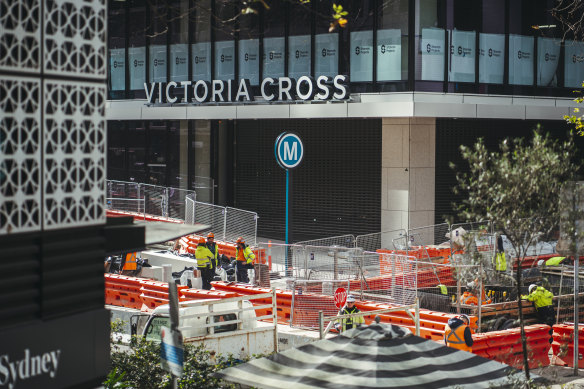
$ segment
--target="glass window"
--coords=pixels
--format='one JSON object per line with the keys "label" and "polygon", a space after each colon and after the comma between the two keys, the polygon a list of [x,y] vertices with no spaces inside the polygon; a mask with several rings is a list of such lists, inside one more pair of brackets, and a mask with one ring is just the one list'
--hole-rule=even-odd
{"label": "glass window", "polygon": [[324,34],[317,34],[315,37],[315,76],[317,77],[323,75],[333,77],[338,74],[338,62],[339,64],[338,47],[339,37],[338,33],[326,33]]}
{"label": "glass window", "polygon": [[135,182],[146,182],[145,148],[146,142],[146,136],[145,127],[143,122],[130,121],[128,125],[128,139],[133,140],[128,145],[128,180]]}
{"label": "glass window", "polygon": [[217,17],[215,19],[215,41],[214,46],[215,50],[214,54],[215,74],[214,78],[220,80],[230,80],[235,78],[235,45],[234,38],[236,29],[235,22],[238,11],[237,3],[231,0],[215,0],[215,8]]}
{"label": "glass window", "polygon": [[125,133],[126,123],[121,121],[107,121],[108,138],[107,145],[108,149],[107,160],[107,177],[111,180],[127,180],[126,173],[125,158],[126,160],[126,150]]}
{"label": "glass window", "polygon": [[147,170],[149,174],[148,183],[155,185],[167,186],[167,162],[166,158],[167,134],[167,129],[166,122],[162,121],[154,121],[149,122],[148,137],[148,163]]}
{"label": "glass window", "polygon": [[537,52],[538,64],[537,85],[540,86],[555,87],[558,85],[556,73],[558,68],[560,53],[560,49],[561,43],[560,39],[541,37],[537,37]]}
{"label": "glass window", "polygon": [[377,81],[392,81],[407,80],[408,74],[408,20],[409,16],[408,11],[408,0],[402,0],[395,1],[389,0],[383,0],[379,11],[377,37]]}
{"label": "glass window", "polygon": [[155,0],[150,8],[150,21],[149,32],[150,36],[149,57],[149,82],[167,82],[167,35],[168,27],[167,12],[168,10],[165,3],[160,0]]}
{"label": "glass window", "polygon": [[263,59],[262,67],[263,71],[263,77],[269,77],[276,78],[285,76],[285,40],[284,36],[285,30],[285,23],[286,7],[284,2],[274,3],[268,13],[269,17],[263,17],[264,28],[263,51],[262,57]]}
{"label": "glass window", "polygon": [[[418,0],[416,3],[416,22],[417,34],[416,38],[419,42],[416,58],[416,79],[431,81],[444,81],[444,60],[446,52],[445,32],[441,10],[441,0]],[[442,86],[438,85],[435,90],[443,90]],[[423,88],[426,89],[434,89],[432,88]]]}
{"label": "glass window", "polygon": [[311,75],[311,59],[312,55],[311,42],[311,28],[312,22],[310,16],[313,14],[310,8],[310,4],[296,4],[290,4],[289,21],[290,28],[289,29],[290,36],[288,38],[288,76],[296,79],[302,76]]}
{"label": "glass window", "polygon": [[[182,125],[184,129],[184,136],[186,139],[186,134],[188,123],[185,121],[170,121],[168,129],[168,142],[169,146],[168,161],[169,168],[168,171],[169,179],[168,177],[167,185],[178,188],[187,188],[186,169],[182,171],[183,165],[182,161],[187,159],[185,153],[180,152],[183,144],[184,144],[186,150],[186,142],[181,142],[182,131],[181,126]],[[184,163],[184,164],[186,168],[186,163]]]}
{"label": "glass window", "polygon": [[211,7],[211,0],[196,0],[194,3],[195,21],[191,26],[191,30],[193,35],[192,40],[191,52],[192,58],[192,70],[193,80],[202,80],[211,81],[211,15],[210,11]]}
{"label": "glass window", "polygon": [[170,41],[170,80],[175,82],[188,80],[188,28],[190,17],[189,0],[174,0],[169,4],[170,10],[170,17],[172,21],[169,25],[171,30]]}
{"label": "glass window", "polygon": [[190,151],[194,156],[194,176],[192,180],[192,187],[196,191],[198,201],[213,203],[213,182],[211,178],[211,121],[197,120],[194,123],[194,133]]}
{"label": "glass window", "polygon": [[351,31],[350,36],[350,82],[369,82],[373,80],[373,58],[374,54],[373,45],[373,37],[374,7],[375,1],[371,0],[367,0],[356,3],[349,13],[348,18]]}
{"label": "glass window", "polygon": [[[110,1],[108,8],[108,20],[109,74],[108,80],[110,92],[115,91],[121,91],[125,90],[125,75],[126,69],[125,46],[125,28],[126,24],[125,15],[125,3],[115,2]],[[124,96],[118,94],[119,98]]]}
{"label": "glass window", "polygon": [[144,94],[144,82],[146,82],[146,52],[145,48],[146,14],[145,6],[143,2],[139,0],[130,0],[128,5],[129,15],[129,45],[128,50],[129,72],[129,83],[130,90],[137,92],[132,92],[130,97],[139,97]]}
{"label": "glass window", "polygon": [[[476,29],[480,27],[480,7],[481,1],[477,0],[453,0],[447,3],[449,51],[448,54],[448,81],[456,83],[475,83],[476,46]],[[465,87],[457,84],[449,87],[454,92],[462,92],[472,90],[472,87]]]}
{"label": "glass window", "polygon": [[564,74],[564,87],[581,87],[584,80],[584,42],[579,42],[571,40],[567,40],[565,44]]}
{"label": "glass window", "polygon": [[249,79],[251,85],[259,85],[259,39],[248,39],[246,40],[240,40],[238,48],[239,52],[239,69],[240,79],[245,78]]}
{"label": "glass window", "polygon": [[505,11],[505,0],[490,0],[482,2],[482,31],[479,35],[479,82],[487,84],[502,84],[504,79],[505,27],[504,19]]}
{"label": "glass window", "polygon": [[533,59],[534,37],[520,35],[510,34],[509,39],[509,83],[513,85],[533,85]]}
{"label": "glass window", "polygon": [[230,80],[234,78],[234,41],[216,41],[215,44],[215,79],[222,80]]}

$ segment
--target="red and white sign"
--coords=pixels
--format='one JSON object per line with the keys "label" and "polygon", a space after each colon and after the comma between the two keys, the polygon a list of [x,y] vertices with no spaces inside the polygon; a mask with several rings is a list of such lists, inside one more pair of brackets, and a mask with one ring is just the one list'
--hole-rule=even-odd
{"label": "red and white sign", "polygon": [[341,288],[337,288],[334,294],[334,301],[337,308],[341,308],[345,305],[347,297],[347,292],[344,288],[340,287]]}

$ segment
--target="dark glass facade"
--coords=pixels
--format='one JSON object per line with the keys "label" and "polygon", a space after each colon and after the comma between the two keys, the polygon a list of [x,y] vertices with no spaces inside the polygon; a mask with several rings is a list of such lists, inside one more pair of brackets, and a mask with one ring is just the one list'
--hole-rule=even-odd
{"label": "dark glass facade", "polygon": [[238,15],[242,3],[226,0],[181,0],[144,2],[136,1],[117,2],[110,0],[108,25],[109,99],[144,98],[143,82],[249,78],[253,87],[264,77],[313,75],[311,76],[344,74],[350,76],[353,92],[432,91],[439,92],[563,96],[570,96],[572,88],[580,86],[584,76],[584,44],[566,38],[562,44],[563,33],[548,11],[554,6],[553,0],[368,0],[347,3],[345,7],[349,11],[347,27],[328,32],[332,1],[315,1],[305,4],[274,1],[270,9],[259,8],[257,14]]}

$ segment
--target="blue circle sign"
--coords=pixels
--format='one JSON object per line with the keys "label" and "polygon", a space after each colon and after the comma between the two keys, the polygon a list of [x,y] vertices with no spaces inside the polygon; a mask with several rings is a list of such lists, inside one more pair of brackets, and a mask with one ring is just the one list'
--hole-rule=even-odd
{"label": "blue circle sign", "polygon": [[280,166],[285,169],[292,169],[298,166],[301,162],[303,158],[303,143],[297,134],[285,132],[280,134],[276,140],[275,147],[275,152],[277,161]]}

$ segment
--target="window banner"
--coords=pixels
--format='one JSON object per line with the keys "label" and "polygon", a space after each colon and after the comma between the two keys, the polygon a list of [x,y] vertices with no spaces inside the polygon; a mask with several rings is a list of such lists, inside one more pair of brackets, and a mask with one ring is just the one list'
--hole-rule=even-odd
{"label": "window banner", "polygon": [[184,81],[188,80],[188,44],[174,44],[170,46],[170,58],[171,62],[170,67],[170,74],[171,80],[176,81]]}
{"label": "window banner", "polygon": [[377,81],[398,81],[402,80],[401,67],[401,29],[386,29],[377,31]]}
{"label": "window banner", "polygon": [[509,83],[515,85],[532,85],[534,76],[533,69],[533,60],[534,38],[529,36],[523,36],[511,34],[509,36]]}
{"label": "window banner", "polygon": [[539,37],[537,38],[538,60],[538,65],[537,85],[540,86],[557,87],[557,78],[556,74],[559,62],[561,41],[559,39]]}
{"label": "window banner", "polygon": [[109,50],[110,66],[110,88],[112,91],[117,90],[125,90],[125,48],[118,48]]}
{"label": "window banner", "polygon": [[570,41],[566,41],[565,46],[565,55],[564,68],[565,72],[564,77],[564,87],[581,87],[584,80],[584,42]]}
{"label": "window banner", "polygon": [[234,41],[219,41],[215,43],[215,79],[220,80],[230,80],[234,78]]}
{"label": "window banner", "polygon": [[285,49],[285,37],[274,37],[272,38],[264,38],[263,43],[263,76],[266,77],[276,78],[284,76],[285,64],[285,57],[284,53]]}
{"label": "window banner", "polygon": [[317,34],[315,37],[315,74],[333,77],[338,74],[338,33],[330,33],[328,34]]}
{"label": "window banner", "polygon": [[350,82],[361,82],[372,81],[373,55],[373,31],[357,31],[351,33],[350,77]]}
{"label": "window banner", "polygon": [[150,45],[149,62],[149,82],[167,82],[166,75],[167,70],[166,57],[166,45]]}
{"label": "window banner", "polygon": [[146,82],[145,65],[145,47],[129,47],[128,50],[129,69],[130,85],[130,90],[144,90],[144,83]]}
{"label": "window banner", "polygon": [[192,54],[192,66],[193,80],[199,80],[210,81],[212,80],[211,73],[211,42],[200,42],[191,45]]}
{"label": "window banner", "polygon": [[311,42],[310,35],[303,35],[301,36],[291,36],[288,38],[289,46],[289,62],[288,77],[297,79],[304,75],[310,75],[311,57]]}
{"label": "window banner", "polygon": [[239,55],[239,70],[240,78],[245,78],[249,79],[251,85],[259,85],[259,39],[250,39],[248,40],[240,40],[238,49]]}
{"label": "window banner", "polygon": [[449,32],[450,41],[449,66],[449,81],[458,82],[475,82],[475,64],[476,42],[476,33],[473,31],[465,31],[453,30]]}
{"label": "window banner", "polygon": [[479,82],[481,83],[502,84],[504,76],[504,58],[505,38],[504,34],[485,34],[481,33],[479,36]]}
{"label": "window banner", "polygon": [[422,54],[422,80],[437,81],[443,81],[444,79],[445,32],[445,29],[430,28],[426,28],[422,30],[422,35],[420,47]]}

